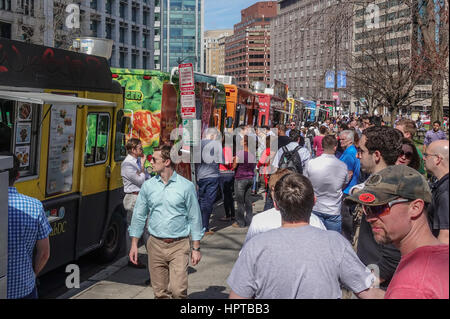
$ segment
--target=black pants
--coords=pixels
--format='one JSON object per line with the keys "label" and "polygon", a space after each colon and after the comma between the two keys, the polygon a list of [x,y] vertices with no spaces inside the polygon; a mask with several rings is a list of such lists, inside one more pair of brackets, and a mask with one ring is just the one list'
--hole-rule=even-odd
{"label": "black pants", "polygon": [[225,215],[228,219],[230,217],[234,218],[235,216],[235,208],[233,196],[234,178],[234,174],[228,173],[224,174],[220,174],[220,186],[223,193],[223,201],[224,205]]}
{"label": "black pants", "polygon": [[353,221],[354,217],[353,218],[356,206],[356,203],[343,200],[349,195],[344,194],[343,199],[341,210],[342,224],[342,235],[346,238],[347,238],[351,243],[355,234],[355,226]]}

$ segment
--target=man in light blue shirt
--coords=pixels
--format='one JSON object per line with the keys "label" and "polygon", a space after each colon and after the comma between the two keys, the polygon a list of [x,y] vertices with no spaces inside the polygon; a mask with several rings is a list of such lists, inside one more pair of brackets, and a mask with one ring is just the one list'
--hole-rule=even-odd
{"label": "man in light blue shirt", "polygon": [[[203,236],[201,212],[193,183],[176,173],[170,157],[171,146],[165,145],[155,151],[152,158],[153,171],[159,175],[145,182],[141,188],[134,208],[132,220],[129,229],[129,234],[132,239],[132,244],[129,255],[131,261],[136,264],[138,253],[138,240],[142,235],[148,216],[148,230],[150,237],[147,243],[149,258],[149,268],[152,286],[154,291],[155,298],[187,298],[188,278],[187,270],[189,263],[189,255],[193,266],[197,265],[201,259],[200,242]],[[193,241],[191,245],[189,235]],[[171,289],[169,291],[169,280]]]}

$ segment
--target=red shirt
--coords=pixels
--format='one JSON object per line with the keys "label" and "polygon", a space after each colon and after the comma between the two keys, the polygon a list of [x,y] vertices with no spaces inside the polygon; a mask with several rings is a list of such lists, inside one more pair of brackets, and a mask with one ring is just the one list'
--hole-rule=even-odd
{"label": "red shirt", "polygon": [[320,136],[315,136],[313,140],[313,149],[314,149],[316,153],[316,157],[320,157],[318,156],[322,155],[323,151],[322,145],[322,141],[324,137],[325,136]]}
{"label": "red shirt", "polygon": [[225,147],[224,146],[223,151],[225,162],[225,164],[220,164],[219,167],[220,171],[232,171],[233,162],[233,158],[232,149],[229,147]]}
{"label": "red shirt", "polygon": [[403,256],[389,285],[385,295],[385,299],[449,299],[449,245],[436,245],[434,246],[426,246],[418,248],[408,254]]}

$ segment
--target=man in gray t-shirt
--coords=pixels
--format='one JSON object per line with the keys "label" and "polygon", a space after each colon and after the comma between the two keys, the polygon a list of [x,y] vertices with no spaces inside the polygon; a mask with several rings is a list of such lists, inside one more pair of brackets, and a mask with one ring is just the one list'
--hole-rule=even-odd
{"label": "man in gray t-shirt", "polygon": [[275,187],[274,203],[276,208],[280,210],[282,218],[282,227],[261,234],[251,239],[243,248],[240,255],[233,268],[227,282],[231,289],[230,298],[277,298],[292,299],[296,298],[315,299],[329,299],[342,297],[341,284],[349,288],[360,298],[384,298],[384,292],[379,289],[372,288],[375,278],[358,258],[347,240],[338,233],[325,231],[309,225],[309,220],[314,202],[314,192],[310,181],[305,177],[296,173],[286,175],[278,181]]}

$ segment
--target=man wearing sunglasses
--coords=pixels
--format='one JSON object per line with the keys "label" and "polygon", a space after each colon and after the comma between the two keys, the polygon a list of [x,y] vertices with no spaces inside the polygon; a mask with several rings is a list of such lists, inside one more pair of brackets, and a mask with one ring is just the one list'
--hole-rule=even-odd
{"label": "man wearing sunglasses", "polygon": [[[379,127],[376,126],[365,129],[357,147],[357,158],[359,158],[362,172],[369,174],[375,174],[389,166],[394,165],[401,151],[403,134],[398,130],[390,127]],[[366,218],[362,215],[360,225],[359,234],[357,237],[357,255],[366,266],[371,265],[376,265],[379,269],[380,288],[386,289],[400,260],[400,253],[396,247],[392,245],[381,245],[376,242],[373,237],[371,228]],[[363,184],[353,186],[349,193],[353,194],[355,189],[361,189]],[[356,229],[354,233],[358,233]]]}
{"label": "man wearing sunglasses", "polygon": [[427,216],[427,204],[431,203],[431,192],[427,182],[423,176],[415,170],[405,165],[397,165],[388,167],[371,176],[366,182],[364,188],[347,198],[362,205],[365,216],[371,228],[375,241],[381,245],[393,244],[400,250],[402,258],[392,279],[387,289],[385,299],[449,299],[449,246],[440,242],[432,233],[429,226]]}

